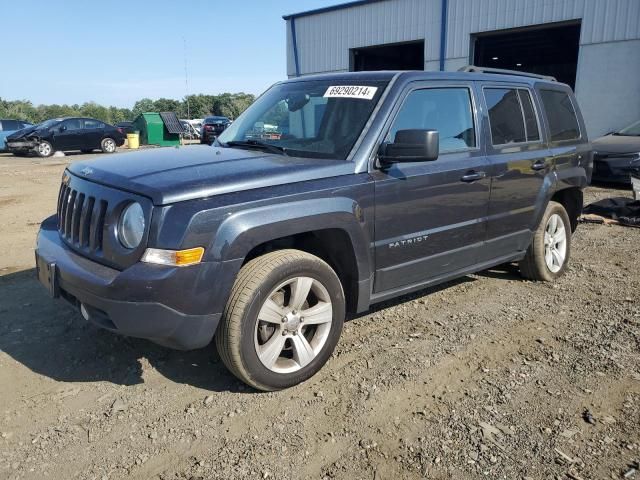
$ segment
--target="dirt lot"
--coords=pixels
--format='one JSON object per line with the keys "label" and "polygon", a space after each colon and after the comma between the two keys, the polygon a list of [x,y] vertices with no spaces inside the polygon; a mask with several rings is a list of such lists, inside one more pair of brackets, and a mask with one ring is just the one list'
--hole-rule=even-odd
{"label": "dirt lot", "polygon": [[[167,350],[142,340],[122,338],[94,328],[63,303],[50,300],[34,278],[33,247],[39,221],[54,212],[59,179],[67,162],[87,157],[82,155],[44,160],[0,156],[0,379],[0,478],[112,479],[125,477],[161,479],[310,478],[370,479],[551,479],[640,478],[630,467],[640,456],[640,229],[582,224],[574,237],[573,259],[567,275],[554,285],[521,281],[514,266],[487,271],[377,307],[374,311],[348,322],[334,357],[314,379],[288,391],[263,394],[249,390],[227,373],[212,347],[188,353]],[[627,191],[589,188],[586,200],[631,194]]]}

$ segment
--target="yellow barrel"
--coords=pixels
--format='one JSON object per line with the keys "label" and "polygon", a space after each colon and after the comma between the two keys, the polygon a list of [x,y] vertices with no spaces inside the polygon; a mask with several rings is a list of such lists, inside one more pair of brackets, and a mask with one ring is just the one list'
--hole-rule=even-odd
{"label": "yellow barrel", "polygon": [[128,148],[133,149],[138,149],[139,147],[139,134],[135,133],[131,134],[132,133],[128,134],[127,133]]}

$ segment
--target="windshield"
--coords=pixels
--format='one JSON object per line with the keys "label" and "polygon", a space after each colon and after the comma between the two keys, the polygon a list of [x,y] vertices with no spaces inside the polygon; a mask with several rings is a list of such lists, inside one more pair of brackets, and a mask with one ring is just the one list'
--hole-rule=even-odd
{"label": "windshield", "polygon": [[632,136],[640,136],[640,121],[638,121],[622,129],[618,132],[616,133],[617,135]]}
{"label": "windshield", "polygon": [[60,119],[52,119],[45,121],[37,125],[38,128],[40,129],[44,128],[48,128],[52,126],[60,121]]}
{"label": "windshield", "polygon": [[266,146],[271,151],[280,150],[286,154],[294,156],[335,159],[346,159],[371,115],[388,82],[355,80],[348,84],[344,81],[319,80],[290,82],[275,85],[264,94],[218,137],[218,145],[244,148]]}

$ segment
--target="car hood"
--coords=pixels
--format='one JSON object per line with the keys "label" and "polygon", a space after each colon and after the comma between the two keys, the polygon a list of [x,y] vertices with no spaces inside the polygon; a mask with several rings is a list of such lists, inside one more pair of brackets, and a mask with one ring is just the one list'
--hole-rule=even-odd
{"label": "car hood", "polygon": [[608,135],[595,139],[592,143],[594,152],[601,153],[616,153],[620,154],[627,153],[635,153],[640,152],[640,137],[634,136],[612,135]]}
{"label": "car hood", "polygon": [[20,130],[16,131],[7,137],[8,140],[16,140],[22,138],[23,138],[34,132],[38,132],[38,130],[37,126],[33,126],[31,127],[27,127]]}
{"label": "car hood", "polygon": [[354,163],[342,160],[316,159],[291,157],[251,150],[212,147],[203,145],[166,148],[104,156],[95,160],[72,163],[67,169],[73,174],[94,182],[147,196],[157,205],[162,205],[221,194],[349,174],[354,172]]}

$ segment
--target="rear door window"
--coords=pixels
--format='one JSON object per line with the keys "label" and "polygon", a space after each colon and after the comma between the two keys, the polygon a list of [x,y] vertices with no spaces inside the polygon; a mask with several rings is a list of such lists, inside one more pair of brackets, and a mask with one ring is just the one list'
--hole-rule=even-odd
{"label": "rear door window", "polygon": [[437,130],[439,134],[439,153],[469,149],[476,146],[475,132],[470,92],[467,87],[439,87],[437,88],[429,88],[412,91],[407,97],[394,122],[386,138],[386,142],[394,142],[396,134],[399,130],[414,129],[426,129]]}
{"label": "rear door window", "polygon": [[540,90],[542,101],[547,117],[552,141],[559,141],[576,139],[580,137],[580,131],[578,122],[574,108],[569,95],[564,91],[545,89]]}
{"label": "rear door window", "polygon": [[87,119],[85,120],[84,121],[84,129],[95,129],[104,128],[105,124],[97,120]]}
{"label": "rear door window", "polygon": [[523,113],[520,104],[517,89],[511,88],[485,88],[484,91],[485,100],[487,104],[493,145],[500,145],[514,143],[523,143],[527,141],[526,136]]}

